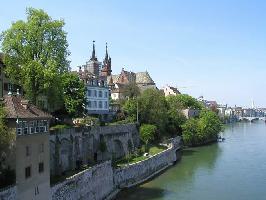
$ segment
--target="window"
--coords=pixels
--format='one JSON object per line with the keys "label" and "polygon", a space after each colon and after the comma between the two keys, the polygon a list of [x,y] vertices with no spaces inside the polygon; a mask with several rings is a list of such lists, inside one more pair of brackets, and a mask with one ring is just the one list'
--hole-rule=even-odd
{"label": "window", "polygon": [[91,108],[92,104],[92,102],[90,101],[88,101],[88,107]]}
{"label": "window", "polygon": [[105,98],[109,97],[108,96],[108,92],[105,92]]}
{"label": "window", "polygon": [[98,91],[94,90],[94,96],[97,97],[97,92]]}
{"label": "window", "polygon": [[97,108],[97,101],[94,101],[94,108]]}
{"label": "window", "polygon": [[30,156],[30,146],[26,146],[26,156]]}
{"label": "window", "polygon": [[108,107],[108,103],[109,102],[105,101],[105,106],[106,110]]}
{"label": "window", "polygon": [[26,179],[31,177],[31,166],[29,166],[25,168],[25,177]]}
{"label": "window", "polygon": [[99,101],[99,108],[102,108],[102,101]]}
{"label": "window", "polygon": [[44,152],[44,144],[42,142],[39,147],[39,152],[42,153]]}
{"label": "window", "polygon": [[34,121],[30,121],[29,124],[29,133],[31,134],[35,133]]}
{"label": "window", "polygon": [[46,132],[44,122],[44,120],[40,120],[39,123],[39,130],[41,133]]}
{"label": "window", "polygon": [[91,96],[91,90],[88,90],[88,96]]}
{"label": "window", "polygon": [[39,164],[39,173],[42,173],[44,170],[44,164],[45,163],[41,162]]}
{"label": "window", "polygon": [[21,121],[19,121],[17,125],[17,134],[20,135],[22,134],[22,129],[23,125]]}
{"label": "window", "polygon": [[23,134],[28,134],[28,125],[26,121],[23,121]]}
{"label": "window", "polygon": [[43,122],[44,127],[44,131],[47,132],[48,130],[48,122],[49,121],[45,120]]}
{"label": "window", "polygon": [[39,121],[35,121],[34,123],[35,129],[35,133],[39,133]]}
{"label": "window", "polygon": [[102,97],[102,91],[99,91],[99,97]]}

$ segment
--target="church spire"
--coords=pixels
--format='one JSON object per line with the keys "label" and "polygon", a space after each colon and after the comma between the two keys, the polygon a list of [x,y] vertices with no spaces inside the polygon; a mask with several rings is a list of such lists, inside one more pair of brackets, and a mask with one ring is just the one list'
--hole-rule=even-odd
{"label": "church spire", "polygon": [[106,48],[105,61],[108,61],[108,56],[109,58],[108,53],[107,41],[106,44]]}
{"label": "church spire", "polygon": [[93,39],[93,48],[92,55],[90,60],[97,60],[95,52],[95,41]]}

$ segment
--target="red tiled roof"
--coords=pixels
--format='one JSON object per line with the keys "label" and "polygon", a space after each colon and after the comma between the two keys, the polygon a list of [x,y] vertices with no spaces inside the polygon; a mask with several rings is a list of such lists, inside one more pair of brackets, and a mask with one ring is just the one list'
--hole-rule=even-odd
{"label": "red tiled roof", "polygon": [[5,95],[4,98],[4,107],[6,111],[7,117],[8,118],[26,118],[24,119],[31,118],[52,118],[52,116],[48,113],[41,110],[32,104],[28,103],[27,109],[21,104],[26,101],[26,100],[21,97],[22,96]]}

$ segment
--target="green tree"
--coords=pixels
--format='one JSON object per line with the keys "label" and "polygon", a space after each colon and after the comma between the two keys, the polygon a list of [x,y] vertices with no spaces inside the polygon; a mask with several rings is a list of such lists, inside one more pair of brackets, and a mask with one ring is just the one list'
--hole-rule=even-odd
{"label": "green tree", "polygon": [[158,129],[160,134],[159,136],[161,136],[164,134],[166,134],[168,121],[167,109],[167,103],[164,96],[159,90],[153,89],[146,89],[138,99],[139,103],[139,115],[140,121],[141,123],[150,124],[156,125]]}
{"label": "green tree", "polygon": [[186,121],[186,122],[182,127],[183,132],[182,132],[184,143],[187,145],[192,146],[205,144],[216,140],[219,134],[223,129],[223,126],[221,121],[216,113],[212,111],[208,110],[202,110],[199,118],[198,119],[194,118],[192,118]]}
{"label": "green tree", "polygon": [[155,136],[157,128],[155,125],[147,124],[142,124],[140,128],[140,137],[143,142],[144,142],[145,146],[146,153],[148,150],[148,146],[149,142],[155,138]]}
{"label": "green tree", "polygon": [[140,90],[138,86],[134,83],[129,83],[131,84],[126,85],[124,89],[124,95],[129,98],[131,99],[134,98],[138,97],[140,94]]}
{"label": "green tree", "polygon": [[124,104],[123,106],[122,104],[122,109],[126,117],[126,119],[127,121],[136,122],[137,118],[137,99],[128,99]]}
{"label": "green tree", "polygon": [[0,106],[0,152],[3,152],[11,145],[15,138],[15,134],[7,127],[5,118],[6,116],[5,110],[4,110],[3,106]]}
{"label": "green tree", "polygon": [[182,109],[191,108],[198,109],[202,109],[202,104],[194,98],[186,94],[178,94],[180,95],[172,96],[168,96],[167,98],[168,102],[172,105],[174,105],[178,108]]}
{"label": "green tree", "polygon": [[203,135],[209,140],[217,139],[219,133],[223,130],[223,126],[221,121],[219,117],[215,112],[208,110],[203,110],[200,115],[199,122],[199,131],[201,135]]}
{"label": "green tree", "polygon": [[85,87],[84,83],[80,80],[77,74],[67,72],[62,76],[62,80],[63,94],[65,108],[69,115],[75,117],[80,116],[84,113],[84,109],[86,101],[85,94]]}
{"label": "green tree", "polygon": [[3,32],[1,36],[2,44],[2,50],[5,55],[4,60],[6,67],[7,65],[6,72],[11,81],[22,86],[27,98],[31,100],[33,104],[36,104],[37,98],[40,95],[45,95],[47,96],[50,109],[54,109],[58,104],[62,103],[61,80],[61,75],[69,69],[69,62],[67,58],[69,54],[68,45],[66,38],[66,33],[63,29],[64,24],[64,20],[54,20],[46,13],[40,9],[29,8],[26,10],[27,20],[25,21],[20,20],[13,23],[10,28]]}

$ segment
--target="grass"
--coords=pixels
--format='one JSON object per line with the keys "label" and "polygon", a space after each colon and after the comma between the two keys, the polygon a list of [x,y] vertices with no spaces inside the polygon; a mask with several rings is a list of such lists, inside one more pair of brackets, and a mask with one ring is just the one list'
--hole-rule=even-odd
{"label": "grass", "polygon": [[133,154],[130,155],[129,158],[126,158],[126,157],[115,162],[116,166],[124,166],[128,164],[132,164],[146,159],[150,156],[152,156],[161,152],[167,149],[167,147],[159,145],[153,145],[155,146],[151,146],[149,149],[149,156],[146,156],[143,155],[143,152],[141,155],[137,155],[137,156]]}
{"label": "grass", "polygon": [[64,124],[58,124],[49,128],[52,130],[56,130],[68,128],[71,128],[72,126]]}

